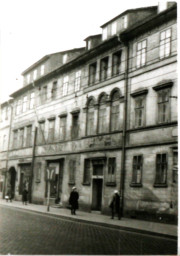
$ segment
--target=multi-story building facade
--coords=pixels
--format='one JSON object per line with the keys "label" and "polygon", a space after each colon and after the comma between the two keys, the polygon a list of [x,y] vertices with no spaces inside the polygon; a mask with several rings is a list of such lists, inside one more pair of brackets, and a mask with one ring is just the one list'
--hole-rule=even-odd
{"label": "multi-story building facade", "polygon": [[[13,184],[15,199],[21,200],[22,189],[25,183],[29,191],[30,200],[35,203],[46,203],[47,193],[47,170],[53,170],[53,175],[50,187],[50,195],[53,201],[58,198],[64,206],[68,205],[69,194],[74,184],[78,189],[80,196],[79,202],[80,208],[88,211],[95,210],[108,214],[110,197],[115,189],[120,190],[121,202],[121,208],[124,214],[134,217],[143,216],[173,216],[177,216],[177,80],[176,67],[177,63],[176,4],[170,2],[163,11],[155,7],[141,8],[127,11],[109,21],[102,26],[102,34],[86,37],[86,51],[82,48],[57,54],[56,58],[52,55],[47,55],[23,72],[24,78],[24,86],[10,96],[14,98],[14,107],[12,120],[10,146],[7,170],[9,174],[6,182]],[[68,56],[74,58],[67,61]]]}

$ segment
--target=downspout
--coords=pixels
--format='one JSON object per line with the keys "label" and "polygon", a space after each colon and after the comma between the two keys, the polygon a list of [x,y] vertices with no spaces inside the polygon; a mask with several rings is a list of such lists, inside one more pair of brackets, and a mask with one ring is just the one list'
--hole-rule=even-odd
{"label": "downspout", "polygon": [[[125,48],[125,75],[124,94],[124,110],[123,123],[122,142],[122,151],[121,162],[121,166],[120,185],[120,214],[121,218],[123,216],[124,206],[124,191],[125,175],[125,171],[126,153],[126,142],[127,136],[126,138],[127,130],[127,112],[128,94],[128,85],[129,63],[129,46],[128,42],[124,42]],[[122,40],[121,41],[122,43]]]}
{"label": "downspout", "polygon": [[35,155],[36,142],[37,134],[37,125],[35,128],[34,139],[33,143],[32,156],[31,171],[31,175],[30,188],[29,199],[29,203],[33,202],[32,201],[32,197],[33,185],[34,169]]}
{"label": "downspout", "polygon": [[11,112],[10,119],[10,123],[9,127],[10,126],[9,130],[8,139],[8,145],[7,150],[6,163],[5,178],[3,189],[3,198],[5,197],[7,181],[8,164],[9,157],[10,141],[12,127],[12,123],[13,109],[12,105],[9,100],[8,104],[9,102]]}

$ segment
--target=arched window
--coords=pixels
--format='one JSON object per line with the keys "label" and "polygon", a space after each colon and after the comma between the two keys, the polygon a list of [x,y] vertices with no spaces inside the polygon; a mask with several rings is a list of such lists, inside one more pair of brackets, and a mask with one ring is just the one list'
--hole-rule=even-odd
{"label": "arched window", "polygon": [[120,107],[119,102],[119,98],[120,96],[118,91],[114,91],[113,95],[112,93],[111,102],[111,122],[110,127],[111,131],[115,131],[119,130],[119,109]]}
{"label": "arched window", "polygon": [[90,99],[88,103],[87,114],[87,128],[86,132],[87,130],[87,135],[93,135],[94,133],[94,100],[92,99]]}
{"label": "arched window", "polygon": [[98,133],[102,133],[106,132],[106,95],[102,95],[100,98],[99,103],[98,119]]}

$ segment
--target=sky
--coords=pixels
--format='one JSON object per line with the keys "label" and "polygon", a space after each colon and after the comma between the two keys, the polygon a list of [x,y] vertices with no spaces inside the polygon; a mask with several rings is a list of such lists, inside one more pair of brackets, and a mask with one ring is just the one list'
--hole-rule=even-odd
{"label": "sky", "polygon": [[9,99],[9,95],[22,87],[22,78],[21,73],[27,68],[47,54],[85,46],[84,39],[89,36],[101,33],[101,30],[100,26],[126,10],[129,9],[149,6],[158,5],[158,0],[135,0],[128,0],[124,1],[116,0],[0,0],[0,103],[4,102]]}

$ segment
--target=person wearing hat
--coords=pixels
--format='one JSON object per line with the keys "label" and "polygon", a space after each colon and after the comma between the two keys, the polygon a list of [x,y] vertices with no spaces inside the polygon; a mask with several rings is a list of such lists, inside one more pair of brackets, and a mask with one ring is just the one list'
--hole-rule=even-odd
{"label": "person wearing hat", "polygon": [[77,191],[76,187],[73,187],[71,192],[70,195],[69,199],[69,203],[71,206],[71,213],[72,215],[76,215],[76,211],[78,208],[79,207],[78,204],[79,195]]}
{"label": "person wearing hat", "polygon": [[114,192],[109,206],[111,209],[111,218],[114,219],[114,215],[117,214],[119,220],[120,218],[120,198],[119,194],[117,190],[114,190]]}

